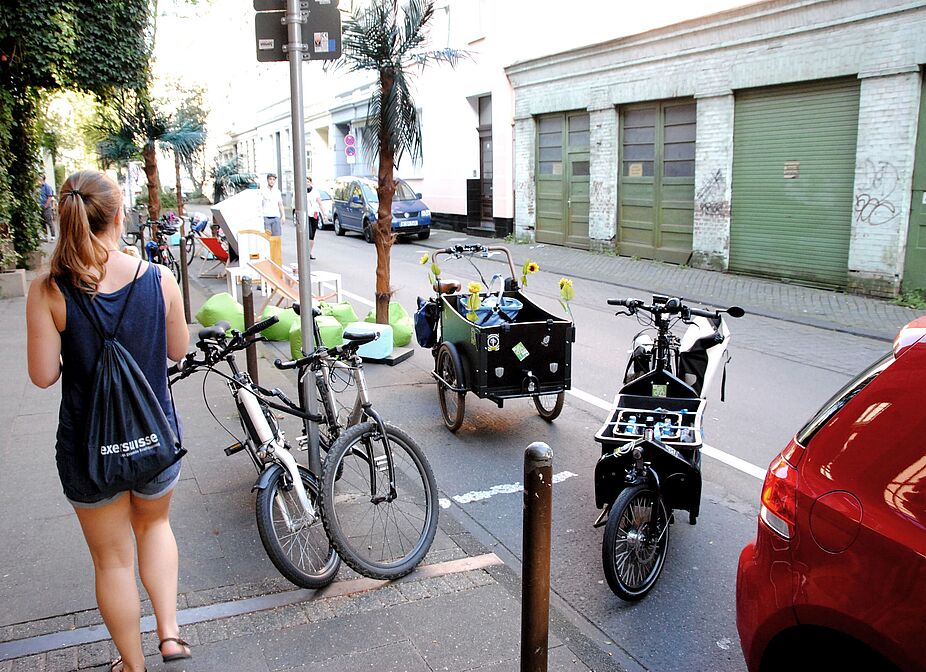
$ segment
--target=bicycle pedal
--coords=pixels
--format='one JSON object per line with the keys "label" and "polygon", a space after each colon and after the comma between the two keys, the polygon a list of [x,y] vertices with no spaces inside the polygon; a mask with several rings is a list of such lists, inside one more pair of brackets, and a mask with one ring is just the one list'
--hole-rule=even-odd
{"label": "bicycle pedal", "polygon": [[225,455],[230,456],[244,449],[244,445],[240,442],[236,442],[236,443],[229,446],[224,449]]}

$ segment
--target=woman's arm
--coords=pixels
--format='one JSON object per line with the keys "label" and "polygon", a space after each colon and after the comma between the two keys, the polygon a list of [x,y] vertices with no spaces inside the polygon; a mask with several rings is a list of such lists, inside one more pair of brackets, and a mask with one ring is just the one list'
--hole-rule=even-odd
{"label": "woman's arm", "polygon": [[180,361],[187,353],[189,338],[189,333],[184,314],[181,292],[174,276],[169,272],[161,272],[161,278],[162,292],[165,300],[166,314],[167,356],[173,361]]}
{"label": "woman's arm", "polygon": [[48,388],[59,379],[61,371],[61,339],[51,311],[50,290],[46,285],[45,276],[35,278],[31,285],[27,300],[26,311],[27,333],[27,352],[28,370],[31,381],[40,388]]}

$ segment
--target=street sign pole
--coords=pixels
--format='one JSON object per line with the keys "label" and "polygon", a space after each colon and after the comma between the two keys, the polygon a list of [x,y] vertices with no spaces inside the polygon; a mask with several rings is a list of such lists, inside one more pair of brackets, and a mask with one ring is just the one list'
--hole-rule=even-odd
{"label": "street sign pole", "polygon": [[[304,55],[308,48],[303,39],[304,17],[299,0],[287,0],[285,18],[288,36],[287,53],[290,71],[292,132],[293,142],[295,217],[297,257],[299,273],[299,289],[302,348],[305,353],[311,353],[314,349],[314,321],[311,288],[311,271],[306,230],[306,208],[307,204],[305,150],[302,67]],[[317,423],[305,420],[304,424],[309,443],[308,448],[308,465],[311,472],[320,478],[321,468],[318,428]],[[310,373],[301,381],[303,396],[310,415],[318,414],[314,375]]]}

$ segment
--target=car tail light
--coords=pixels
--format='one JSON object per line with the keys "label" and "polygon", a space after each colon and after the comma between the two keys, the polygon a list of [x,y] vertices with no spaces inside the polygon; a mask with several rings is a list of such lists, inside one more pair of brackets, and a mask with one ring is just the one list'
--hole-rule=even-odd
{"label": "car tail light", "polygon": [[797,443],[793,443],[773,461],[767,473],[763,484],[759,517],[766,525],[783,538],[789,539],[793,536],[796,517],[797,466],[804,451]]}

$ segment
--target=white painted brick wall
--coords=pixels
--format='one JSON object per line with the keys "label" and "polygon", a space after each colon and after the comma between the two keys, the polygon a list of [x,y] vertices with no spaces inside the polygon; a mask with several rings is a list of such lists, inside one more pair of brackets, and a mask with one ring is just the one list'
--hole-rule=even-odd
{"label": "white painted brick wall", "polygon": [[[590,182],[589,237],[601,244],[612,242],[616,235],[617,205],[618,161],[611,159],[617,155],[618,119],[617,112],[613,106],[607,105],[603,108],[590,112]],[[593,99],[602,95],[593,95]]]}
{"label": "white painted brick wall", "polygon": [[706,97],[697,99],[697,121],[695,191],[692,265],[715,270],[727,270],[729,263],[729,253],[733,150],[734,96],[730,92],[726,95]]}
{"label": "white painted brick wall", "polygon": [[535,212],[536,205],[535,194],[535,155],[536,125],[533,118],[516,119],[514,128],[515,144],[514,160],[515,166],[515,232],[517,236],[526,236],[533,239],[536,219]]}
{"label": "white painted brick wall", "polygon": [[918,71],[889,76],[865,78],[861,83],[861,89],[852,229],[849,256],[849,271],[852,284],[863,287],[867,284],[881,284],[896,288],[901,280],[905,245],[910,213],[912,181],[921,83]]}

